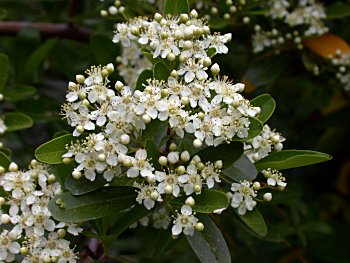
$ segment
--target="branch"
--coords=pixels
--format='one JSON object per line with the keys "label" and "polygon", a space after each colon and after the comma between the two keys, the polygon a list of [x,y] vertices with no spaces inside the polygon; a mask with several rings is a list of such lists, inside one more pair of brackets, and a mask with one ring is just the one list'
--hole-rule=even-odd
{"label": "branch", "polygon": [[5,22],[0,22],[0,35],[5,35],[12,36],[16,35],[24,28],[32,28],[36,29],[40,32],[43,37],[48,38],[53,38],[55,37],[74,40],[82,42],[88,42],[93,31],[89,29],[80,27],[70,24],[63,24],[41,23],[24,22],[14,21],[7,21]]}

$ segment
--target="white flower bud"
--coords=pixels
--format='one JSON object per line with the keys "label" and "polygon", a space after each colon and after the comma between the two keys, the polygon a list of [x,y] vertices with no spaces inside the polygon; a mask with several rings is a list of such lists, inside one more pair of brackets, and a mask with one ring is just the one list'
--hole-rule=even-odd
{"label": "white flower bud", "polygon": [[2,166],[0,166],[0,174],[6,173],[5,172],[5,168]]}
{"label": "white flower bud", "polygon": [[63,229],[59,229],[57,232],[57,233],[59,237],[60,238],[64,238],[66,235],[66,231]]}
{"label": "white flower bud", "polygon": [[203,231],[204,230],[204,226],[201,222],[197,222],[199,223],[196,223],[195,228],[197,231]]}
{"label": "white flower bud", "polygon": [[43,262],[44,263],[51,263],[51,259],[50,256],[45,256],[42,258]]}
{"label": "white flower bud", "polygon": [[167,194],[171,194],[173,191],[173,187],[170,185],[166,185],[164,188],[164,193]]}
{"label": "white flower bud", "polygon": [[204,34],[206,35],[210,33],[210,28],[207,26],[203,26],[203,34]]}
{"label": "white flower bud", "polygon": [[216,15],[218,13],[218,9],[216,7],[212,7],[210,11],[210,12],[212,15]]}
{"label": "white flower bud", "polygon": [[204,68],[205,67],[209,67],[212,63],[211,59],[208,57],[206,57],[203,61]]}
{"label": "white flower bud", "polygon": [[13,230],[8,233],[8,237],[13,241],[17,239],[18,237],[18,233],[15,231]]}
{"label": "white flower bud", "polygon": [[185,200],[185,204],[192,207],[195,205],[195,199],[194,201],[193,197],[189,196],[191,197],[189,197]]}
{"label": "white flower bud", "polygon": [[163,18],[161,14],[157,13],[154,15],[154,20],[158,22],[160,22],[162,19]]}
{"label": "white flower bud", "polygon": [[159,197],[159,193],[157,191],[153,191],[150,196],[152,200],[156,201]]}
{"label": "white flower bud", "polygon": [[156,176],[152,174],[146,177],[148,183],[152,184],[156,182]]}
{"label": "white flower bud", "polygon": [[187,39],[184,43],[183,47],[186,51],[187,50],[191,49],[193,45],[192,41],[188,40]]}
{"label": "white flower bud", "polygon": [[170,74],[171,77],[176,78],[178,77],[178,72],[176,70],[172,70]]}
{"label": "white flower bud", "polygon": [[114,65],[111,63],[110,63],[106,65],[106,68],[109,74],[113,73],[114,71]]}
{"label": "white flower bud", "polygon": [[118,9],[114,6],[110,6],[108,9],[108,13],[113,16],[113,15],[117,15],[118,11]]}
{"label": "white flower bud", "polygon": [[165,166],[167,166],[168,160],[166,156],[160,156],[158,161],[160,165]]}
{"label": "white flower bud", "polygon": [[171,143],[169,146],[169,150],[172,151],[176,151],[177,149],[177,145],[175,143]]}
{"label": "white flower bud", "polygon": [[5,203],[6,205],[6,201],[4,197],[0,197],[0,206],[4,205]]}
{"label": "white flower bud", "polygon": [[126,134],[124,134],[120,136],[120,142],[125,145],[129,144],[130,142],[130,136]]}
{"label": "white flower bud", "polygon": [[72,158],[66,157],[64,158],[63,158],[62,162],[65,164],[69,164],[74,160]]}
{"label": "white flower bud", "polygon": [[128,168],[132,166],[132,160],[129,158],[125,158],[123,161],[123,165]]}
{"label": "white flower bud", "polygon": [[227,192],[226,194],[229,199],[231,200],[233,196],[232,192]]}
{"label": "white flower bud", "polygon": [[233,4],[232,0],[226,0],[226,5],[232,5]]}
{"label": "white flower bud", "polygon": [[81,178],[82,177],[82,173],[80,171],[76,171],[76,170],[72,172],[72,177],[77,180]]}
{"label": "white flower bud", "polygon": [[202,171],[203,170],[205,166],[202,162],[198,162],[196,166],[199,171]]}
{"label": "white flower bud", "polygon": [[220,70],[220,68],[218,64],[216,62],[210,69],[212,74],[214,75],[212,76],[215,76],[219,74]]}
{"label": "white flower bud", "polygon": [[106,155],[102,153],[98,155],[98,160],[102,162],[104,162],[106,159]]}
{"label": "white flower bud", "polygon": [[176,171],[178,175],[182,175],[186,172],[186,168],[183,166],[178,166]]}
{"label": "white flower bud", "polygon": [[171,54],[170,52],[167,56],[168,61],[174,61],[176,58],[175,54],[171,52]]}
{"label": "white flower bud", "polygon": [[180,156],[181,160],[181,161],[186,162],[190,160],[190,155],[188,151],[183,151]]}
{"label": "white flower bud", "polygon": [[80,125],[76,126],[76,128],[77,132],[82,133],[85,131],[84,127],[81,125]]}
{"label": "white flower bud", "polygon": [[18,170],[18,165],[16,164],[17,163],[11,162],[9,166],[9,171],[12,172],[17,172]]}
{"label": "white flower bud", "polygon": [[263,196],[264,201],[270,202],[272,199],[272,194],[268,192],[269,193],[265,193]]}
{"label": "white flower bud", "polygon": [[115,88],[117,91],[121,91],[124,87],[124,85],[121,81],[117,81],[115,84]]}
{"label": "white flower bud", "polygon": [[250,18],[248,17],[244,17],[242,21],[243,21],[244,24],[249,24],[250,22]]}
{"label": "white flower bud", "polygon": [[274,150],[279,151],[281,151],[283,148],[283,144],[282,143],[278,143],[274,145]]}
{"label": "white flower bud", "polygon": [[181,14],[180,16],[180,20],[181,22],[185,22],[188,21],[189,18],[187,14]]}
{"label": "white flower bud", "polygon": [[170,164],[174,164],[178,162],[179,160],[179,152],[170,152],[167,157],[168,161]]}
{"label": "white flower bud", "polygon": [[197,193],[201,192],[202,186],[197,184],[194,186],[194,191]]}
{"label": "white flower bud", "polygon": [[85,78],[83,75],[76,75],[76,79],[77,83],[82,84],[84,84]]}
{"label": "white flower bud", "polygon": [[232,5],[231,7],[230,5],[229,12],[231,13],[235,13],[237,10],[236,6]]}
{"label": "white flower bud", "polygon": [[51,174],[49,175],[47,180],[49,184],[51,184],[55,182],[56,180],[56,179],[55,175]]}
{"label": "white flower bud", "polygon": [[82,103],[84,106],[89,107],[90,106],[90,102],[86,99],[85,98],[82,102]]}
{"label": "white flower bud", "polygon": [[258,190],[261,188],[261,184],[258,182],[254,182],[253,185],[253,189],[257,191]]}
{"label": "white flower bud", "polygon": [[252,202],[253,209],[255,206],[256,208],[257,203],[254,199]]}
{"label": "white flower bud", "polygon": [[260,160],[260,157],[258,153],[254,153],[252,157],[253,161],[257,161]]}
{"label": "white flower bud", "polygon": [[223,165],[223,164],[222,160],[217,160],[214,164],[215,168],[220,169],[222,169]]}
{"label": "white flower bud", "polygon": [[196,139],[193,141],[193,145],[195,148],[199,148],[202,147],[203,143],[200,139],[196,138],[198,139]]}
{"label": "white flower bud", "polygon": [[107,17],[108,16],[108,12],[105,10],[101,10],[100,13],[101,17]]}
{"label": "white flower bud", "polygon": [[146,114],[142,116],[142,121],[146,124],[150,123],[152,119],[151,118],[148,114]]}
{"label": "white flower bud", "polygon": [[190,16],[193,18],[197,18],[198,16],[198,14],[196,10],[194,9],[190,12]]}
{"label": "white flower bud", "polygon": [[120,6],[118,10],[119,10],[120,13],[124,13],[125,9],[125,7],[124,6]]}
{"label": "white flower bud", "polygon": [[1,222],[2,224],[6,224],[10,223],[10,216],[7,214],[2,214],[1,217]]}
{"label": "white flower bud", "polygon": [[29,249],[26,247],[21,247],[20,250],[21,255],[27,255],[29,253]]}
{"label": "white flower bud", "polygon": [[188,105],[190,101],[189,98],[190,97],[185,96],[183,97],[181,97],[181,104],[184,105]]}
{"label": "white flower bud", "polygon": [[225,13],[223,17],[225,20],[229,20],[231,17],[232,16],[228,13]]}
{"label": "white flower bud", "polygon": [[198,155],[194,155],[196,156],[193,156],[192,160],[195,162],[196,165],[198,163],[201,162],[201,160],[199,156]]}

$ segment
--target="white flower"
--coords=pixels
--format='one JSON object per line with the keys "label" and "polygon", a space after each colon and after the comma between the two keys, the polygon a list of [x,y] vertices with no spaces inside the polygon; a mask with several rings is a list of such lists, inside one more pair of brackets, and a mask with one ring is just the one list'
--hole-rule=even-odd
{"label": "white flower", "polygon": [[153,222],[153,227],[157,228],[158,229],[167,229],[169,225],[171,220],[170,219],[169,212],[167,211],[165,207],[162,207],[154,212],[153,212],[152,216]]}
{"label": "white flower", "polygon": [[152,176],[152,172],[154,169],[151,164],[147,161],[147,153],[145,149],[139,149],[136,153],[134,159],[132,156],[132,167],[129,168],[127,172],[127,176],[133,178],[139,176],[140,173],[142,177],[145,177]]}
{"label": "white flower", "polygon": [[256,193],[252,187],[250,182],[246,181],[244,181],[239,184],[237,183],[233,183],[231,187],[232,192],[233,190],[233,195],[231,201],[231,206],[234,208],[238,208],[238,212],[241,216],[245,214],[247,210],[252,211],[256,204],[252,197],[256,197]]}
{"label": "white flower", "polygon": [[208,188],[210,189],[214,187],[214,183],[217,182],[217,183],[221,182],[220,178],[219,177],[219,173],[218,169],[215,168],[213,164],[209,163],[208,163],[201,172],[201,175],[204,180],[205,178]]}
{"label": "white flower", "polygon": [[[142,204],[143,203],[145,207],[149,210],[153,208],[155,205],[155,201],[159,201],[158,202],[162,201],[161,195],[158,192],[155,186],[153,185],[142,185],[135,183],[135,187],[140,188],[140,191],[138,191],[138,195],[136,199],[136,201],[140,204]],[[158,198],[153,198],[156,197]]]}
{"label": "white flower", "polygon": [[178,175],[175,173],[168,173],[156,171],[156,178],[158,182],[160,182],[157,187],[157,189],[160,194],[164,194],[165,192],[165,187],[167,186],[171,186],[172,191],[170,192],[174,195],[173,196],[177,197],[178,196],[180,192],[180,188],[178,179]]}
{"label": "white flower", "polygon": [[177,235],[181,234],[182,232],[186,235],[190,235],[192,236],[194,232],[194,227],[198,221],[198,220],[192,213],[192,209],[191,207],[187,205],[183,205],[181,208],[181,214],[178,214],[176,219],[173,221],[172,234],[176,236]]}
{"label": "white flower", "polygon": [[[188,166],[186,170],[186,174],[179,176],[178,180],[183,184],[184,184],[183,188],[186,194],[186,195],[190,195],[195,191],[195,187],[201,189],[202,185],[202,180],[199,174],[198,174],[196,166],[191,164],[191,165]],[[201,193],[200,189],[199,191],[196,191],[196,194],[200,194]]]}

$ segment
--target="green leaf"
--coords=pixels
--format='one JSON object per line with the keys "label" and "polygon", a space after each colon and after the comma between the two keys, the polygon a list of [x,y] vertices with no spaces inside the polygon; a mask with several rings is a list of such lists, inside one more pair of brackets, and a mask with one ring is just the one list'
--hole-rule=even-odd
{"label": "green leaf", "polygon": [[[106,187],[84,195],[78,196],[73,196],[70,192],[66,192],[61,195],[50,200],[48,207],[54,218],[59,221],[68,222],[82,222],[104,217],[111,214],[115,214],[135,204],[136,193],[134,187]],[[65,208],[62,208],[56,203],[62,203]]]}
{"label": "green leaf", "polygon": [[153,54],[150,53],[147,49],[143,48],[142,47],[141,51],[144,56],[153,64],[156,64],[158,62],[163,62],[163,61],[160,57],[154,58],[153,59]]}
{"label": "green leaf", "polygon": [[117,56],[118,52],[118,46],[113,43],[110,38],[110,36],[108,36],[100,34],[96,34],[91,37],[89,45],[91,51],[94,56],[97,63],[103,65],[105,65],[109,63]]}
{"label": "green leaf", "polygon": [[151,161],[153,165],[156,170],[160,171],[162,170],[162,166],[159,164],[158,160],[160,156],[159,152],[153,141],[154,140],[146,140],[145,143],[145,148],[147,152],[147,158],[151,158],[152,159]]}
{"label": "green leaf", "polygon": [[166,250],[170,243],[174,241],[168,230],[158,229],[152,229],[151,231],[144,241],[145,245],[142,249],[141,256],[143,257],[150,258],[155,262],[159,262],[159,257],[161,257]]}
{"label": "green leaf", "polygon": [[222,170],[223,175],[237,182],[244,181],[244,180],[251,181],[256,178],[257,174],[258,173],[256,168],[252,162],[244,155],[242,155],[238,160],[228,167]]}
{"label": "green leaf", "polygon": [[208,147],[198,152],[197,154],[201,159],[203,163],[207,162],[209,161],[214,162],[217,160],[222,160],[223,164],[223,166],[222,170],[223,170],[227,168],[231,165],[237,160],[238,160],[243,153],[243,144],[239,142],[232,142],[229,144],[223,144],[216,147]]}
{"label": "green leaf", "polygon": [[327,161],[333,158],[329,155],[324,153],[314,151],[306,150],[284,150],[273,153],[255,163],[256,168],[260,171],[268,168],[280,170],[299,167],[305,166],[318,163]]}
{"label": "green leaf", "polygon": [[8,56],[4,54],[0,54],[0,91],[2,91],[5,86],[6,83],[9,76],[10,68],[8,57]]}
{"label": "green leaf", "polygon": [[9,132],[23,129],[31,127],[33,125],[33,121],[28,115],[21,113],[16,112],[14,113],[6,113],[4,114],[5,120],[5,124],[7,127],[7,131]]}
{"label": "green leaf", "polygon": [[5,170],[8,170],[9,164],[10,166],[11,161],[5,153],[1,152],[0,153],[0,167],[1,165],[4,169],[5,167]]}
{"label": "green leaf", "polygon": [[216,48],[212,48],[214,47],[210,48],[206,50],[207,56],[211,58],[216,55],[217,51],[216,52]]}
{"label": "green leaf", "polygon": [[350,5],[347,4],[342,2],[336,2],[327,7],[326,14],[327,12],[327,19],[336,19],[343,18],[349,16],[350,16]]}
{"label": "green leaf", "polygon": [[73,141],[77,140],[78,138],[70,134],[68,134],[51,140],[43,144],[36,149],[35,154],[36,158],[40,161],[45,163],[54,164],[61,164],[63,159],[62,156],[63,155],[67,152],[66,145]]}
{"label": "green leaf", "polygon": [[31,79],[31,77],[48,55],[55,45],[57,41],[56,39],[49,39],[42,45],[35,50],[29,57],[24,66],[24,75],[26,79]]}
{"label": "green leaf", "polygon": [[194,251],[201,262],[205,263],[210,262],[225,263],[231,263],[231,256],[224,238],[220,230],[210,218],[209,216],[201,215],[196,216],[200,219],[198,220],[204,224],[204,230],[200,232],[196,231],[192,236],[187,235],[186,237],[190,245]]}
{"label": "green leaf", "polygon": [[168,78],[170,74],[170,71],[168,67],[162,62],[156,62],[158,63],[154,64],[153,71],[153,78],[160,80],[162,80],[166,81]]}
{"label": "green leaf", "polygon": [[37,89],[34,87],[26,85],[16,85],[14,86],[6,89],[2,92],[6,99],[12,99],[14,100],[23,99],[36,93]]}
{"label": "green leaf", "polygon": [[290,61],[290,57],[287,53],[286,55],[270,56],[264,58],[253,62],[248,69],[246,76],[249,82],[257,86],[262,86],[271,82],[277,79],[289,66]]}
{"label": "green leaf", "polygon": [[259,96],[250,101],[253,106],[257,106],[260,107],[261,111],[259,115],[256,117],[263,123],[265,123],[272,115],[275,109],[276,105],[275,100],[268,94],[263,94]]}
{"label": "green leaf", "polygon": [[167,0],[165,1],[164,10],[164,14],[174,14],[172,15],[188,14],[189,12],[189,5],[188,0]]}
{"label": "green leaf", "polygon": [[167,122],[163,122],[156,119],[157,120],[153,120],[148,124],[147,124],[146,128],[143,132],[142,130],[142,135],[140,139],[140,141],[144,142],[144,141],[148,140],[152,140],[157,148],[158,146],[159,148],[160,141],[166,136],[167,132],[168,124]]}
{"label": "green leaf", "polygon": [[0,152],[4,153],[8,158],[11,158],[12,154],[12,153],[11,149],[4,147],[3,146],[0,150]]}
{"label": "green leaf", "polygon": [[4,19],[5,17],[6,19],[7,14],[7,10],[2,8],[0,8],[0,21]]}
{"label": "green leaf", "polygon": [[143,91],[145,87],[143,86],[144,84],[147,85],[147,80],[153,78],[153,74],[152,70],[148,69],[146,69],[142,71],[137,80],[136,85],[136,90],[138,90]]}
{"label": "green leaf", "polygon": [[122,214],[121,215],[112,231],[112,235],[116,238],[131,225],[133,224],[143,217],[147,216],[150,212],[150,211],[145,208],[144,205],[141,205],[137,204],[131,209]]}
{"label": "green leaf", "polygon": [[78,180],[73,178],[70,170],[70,173],[66,176],[65,183],[65,187],[74,195],[83,195],[101,188],[107,183],[105,179],[102,175],[97,175],[94,181],[91,181],[83,177],[79,179]]}
{"label": "green leaf", "polygon": [[[206,213],[212,213],[216,210],[226,209],[228,207],[229,203],[229,198],[224,192],[216,190],[209,190],[211,189],[202,191],[200,195],[194,195],[193,197],[195,201],[195,206],[192,207],[192,210],[196,212],[208,214]],[[185,200],[189,197],[187,196],[181,196],[171,201],[171,204],[175,207],[179,209],[183,204],[184,206]]]}
{"label": "green leaf", "polygon": [[264,219],[260,212],[255,208],[251,211],[247,211],[246,214],[242,215],[239,215],[239,216],[245,224],[255,232],[261,236],[266,236],[267,234],[267,227],[265,223]]}
{"label": "green leaf", "polygon": [[50,172],[54,174],[56,178],[56,179],[63,187],[65,184],[66,178],[70,176],[71,177],[72,177],[71,174],[73,170],[74,166],[74,163],[73,162],[69,164],[54,164],[50,165]]}

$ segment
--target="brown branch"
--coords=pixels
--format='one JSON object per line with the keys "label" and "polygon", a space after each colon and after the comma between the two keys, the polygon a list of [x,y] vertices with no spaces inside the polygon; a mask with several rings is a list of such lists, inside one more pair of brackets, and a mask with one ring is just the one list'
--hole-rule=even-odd
{"label": "brown branch", "polygon": [[40,32],[43,37],[48,38],[52,38],[56,37],[65,39],[69,39],[84,42],[88,42],[93,32],[91,29],[84,28],[70,24],[64,24],[42,23],[22,22],[16,21],[6,21],[4,22],[0,22],[0,35],[5,35],[12,36],[16,35],[24,28],[32,28],[36,29]]}

